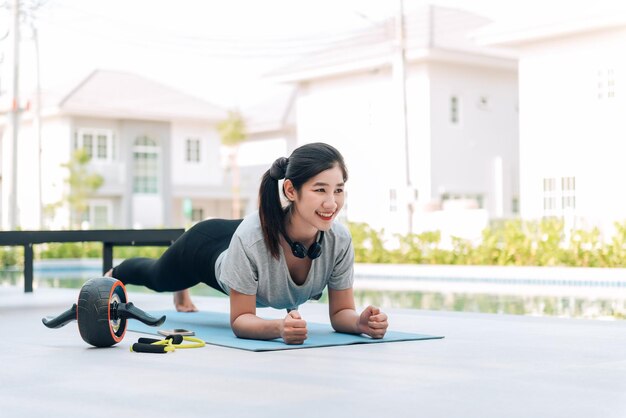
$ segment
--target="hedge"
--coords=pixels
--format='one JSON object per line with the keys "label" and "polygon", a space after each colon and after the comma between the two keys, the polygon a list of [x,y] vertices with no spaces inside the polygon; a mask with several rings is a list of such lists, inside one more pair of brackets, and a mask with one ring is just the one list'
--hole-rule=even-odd
{"label": "hedge", "polygon": [[[598,228],[570,230],[568,234],[561,219],[545,219],[538,221],[525,221],[517,219],[496,222],[482,231],[482,239],[477,243],[454,236],[448,245],[444,245],[439,231],[430,231],[417,234],[398,235],[394,237],[397,244],[394,249],[385,239],[384,231],[378,231],[363,223],[350,223],[349,228],[352,234],[356,263],[388,263],[523,266],[618,267],[626,267],[626,222],[616,223],[614,236],[604,238]],[[50,243],[35,245],[35,259],[90,258],[102,258],[102,243]],[[159,257],[167,247],[115,247],[114,258],[147,257]],[[19,247],[0,247],[0,264],[4,267],[23,265],[23,249]]]}

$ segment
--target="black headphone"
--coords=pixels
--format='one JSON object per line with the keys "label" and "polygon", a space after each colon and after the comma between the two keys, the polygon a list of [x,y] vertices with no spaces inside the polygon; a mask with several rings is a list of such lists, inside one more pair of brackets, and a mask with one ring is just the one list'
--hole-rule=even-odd
{"label": "black headphone", "polygon": [[311,245],[307,252],[307,250],[305,246],[299,242],[294,242],[286,235],[288,234],[283,234],[284,238],[290,246],[293,254],[296,257],[302,259],[307,256],[311,259],[315,259],[319,257],[322,252],[322,248],[321,244],[324,236],[324,231],[320,231],[319,239]]}

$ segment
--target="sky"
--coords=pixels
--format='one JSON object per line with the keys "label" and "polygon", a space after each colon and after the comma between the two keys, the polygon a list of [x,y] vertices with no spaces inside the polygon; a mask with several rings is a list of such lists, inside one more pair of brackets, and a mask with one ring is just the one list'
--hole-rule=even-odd
{"label": "sky", "polygon": [[[308,52],[330,47],[338,40],[343,39],[353,30],[375,25],[377,21],[397,13],[399,0],[181,0],[175,2],[159,0],[38,0],[39,7],[33,8],[34,0],[21,0],[27,9],[33,9],[21,30],[20,75],[23,93],[32,90],[35,84],[35,52],[31,24],[37,27],[39,41],[41,80],[45,90],[60,94],[66,93],[95,69],[121,70],[139,74],[224,107],[232,108],[258,105],[272,96],[277,87],[264,76],[271,71],[298,59]],[[558,0],[434,0],[435,4],[472,11],[498,22],[538,22],[557,19],[569,14],[587,14],[620,6],[621,0],[570,1]],[[11,36],[1,39],[0,90],[6,92],[10,84]],[[9,0],[0,11],[0,38],[7,33],[10,21]],[[406,13],[426,3],[421,0],[403,0]]]}

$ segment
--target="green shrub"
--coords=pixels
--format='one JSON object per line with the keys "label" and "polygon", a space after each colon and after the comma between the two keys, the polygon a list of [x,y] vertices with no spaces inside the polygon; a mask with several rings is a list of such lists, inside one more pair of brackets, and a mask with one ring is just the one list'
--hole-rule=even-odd
{"label": "green shrub", "polygon": [[[36,258],[47,259],[82,258],[102,258],[102,244],[95,242],[87,242],[83,243],[48,243],[35,246],[35,250]],[[125,247],[117,246],[113,250],[115,258],[145,257],[158,258],[168,248],[161,246],[150,247],[136,246],[129,246]]]}
{"label": "green shrub", "polygon": [[123,259],[135,257],[141,257],[158,258],[165,252],[168,247],[159,246],[153,247],[144,247],[131,246],[127,247],[114,247],[114,257],[117,258],[123,258]]}
{"label": "green shrub", "polygon": [[384,231],[378,232],[365,223],[350,223],[349,227],[352,237],[353,245],[355,253],[355,261],[361,263],[381,263],[390,262],[390,256],[388,251],[384,247],[384,242],[381,236]]}
{"label": "green shrub", "polygon": [[558,218],[547,218],[537,221],[523,221],[519,219],[494,221],[482,233],[482,239],[476,244],[459,237],[451,237],[451,248],[447,249],[441,247],[441,234],[437,231],[429,231],[418,234],[408,234],[404,236],[396,236],[399,244],[398,248],[392,249],[385,248],[384,231],[376,231],[364,223],[353,223],[349,225],[353,238],[356,262],[379,263],[389,262],[396,263],[427,264],[543,266],[600,267],[626,267],[626,221],[615,225],[615,232],[610,241],[605,242],[598,228],[587,229],[575,229],[566,233],[564,221]]}
{"label": "green shrub", "polygon": [[0,247],[0,265],[4,268],[15,266],[23,266],[23,247],[18,246],[16,247]]}
{"label": "green shrub", "polygon": [[[377,231],[364,223],[350,223],[349,228],[352,235],[356,263],[454,264],[461,265],[568,266],[579,267],[626,267],[626,221],[615,224],[615,230],[610,239],[605,240],[598,228],[586,229],[575,229],[567,232],[563,221],[555,217],[536,221],[523,221],[519,219],[493,221],[482,233],[482,239],[477,243],[458,237],[451,237],[450,248],[443,248],[441,233],[437,231],[428,231],[417,234],[394,235],[395,246],[386,245],[383,231]],[[102,258],[102,243],[83,243],[48,243],[34,246],[35,258],[45,259],[72,258]],[[114,258],[144,257],[159,258],[168,247],[128,247],[114,247]],[[23,266],[23,247],[0,247],[0,266]]]}

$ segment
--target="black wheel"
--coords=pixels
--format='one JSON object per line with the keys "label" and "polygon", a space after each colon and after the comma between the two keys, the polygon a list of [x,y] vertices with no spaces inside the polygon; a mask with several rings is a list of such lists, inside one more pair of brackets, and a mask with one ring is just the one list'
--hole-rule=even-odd
{"label": "black wheel", "polygon": [[77,317],[79,332],[84,341],[96,347],[109,347],[119,342],[123,339],[126,329],[126,318],[118,318],[115,307],[118,304],[127,302],[126,290],[122,282],[113,278],[103,277],[88,280],[81,288],[77,305]]}

